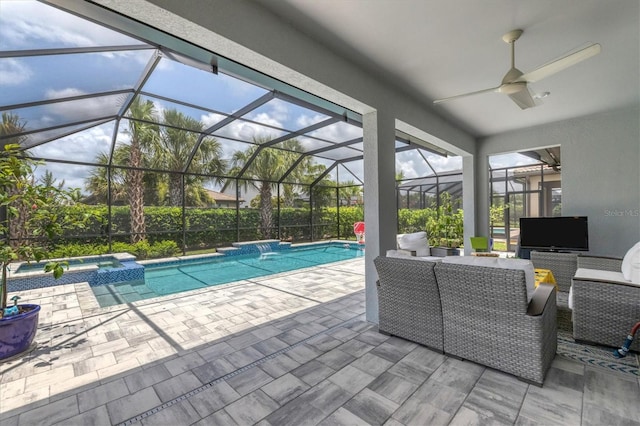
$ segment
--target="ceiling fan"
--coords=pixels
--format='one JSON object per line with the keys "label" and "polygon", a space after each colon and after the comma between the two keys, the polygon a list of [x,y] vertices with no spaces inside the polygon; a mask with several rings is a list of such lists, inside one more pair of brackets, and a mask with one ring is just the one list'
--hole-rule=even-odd
{"label": "ceiling fan", "polygon": [[509,32],[502,37],[505,42],[511,45],[511,67],[502,80],[499,86],[472,92],[435,100],[432,102],[436,104],[460,98],[485,93],[494,92],[506,94],[522,109],[526,109],[536,106],[532,95],[528,88],[528,84],[538,81],[554,74],[576,64],[597,54],[601,51],[601,47],[597,42],[561,58],[543,65],[529,72],[525,73],[515,68],[515,42],[519,39],[523,32],[520,28]]}

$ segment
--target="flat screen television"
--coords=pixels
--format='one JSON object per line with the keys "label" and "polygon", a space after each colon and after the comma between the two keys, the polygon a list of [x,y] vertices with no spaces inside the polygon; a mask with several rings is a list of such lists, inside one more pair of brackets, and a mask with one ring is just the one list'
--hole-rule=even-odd
{"label": "flat screen television", "polygon": [[586,216],[573,216],[571,217],[526,217],[520,218],[520,247],[527,249],[533,249],[553,251],[589,251],[588,234],[588,220]]}

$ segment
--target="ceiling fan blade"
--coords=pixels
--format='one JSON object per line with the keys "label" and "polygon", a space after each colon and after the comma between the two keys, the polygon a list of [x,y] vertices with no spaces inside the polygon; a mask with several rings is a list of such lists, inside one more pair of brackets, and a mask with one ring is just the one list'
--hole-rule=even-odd
{"label": "ceiling fan blade", "polygon": [[434,100],[433,103],[436,104],[456,99],[465,97],[484,93],[495,92],[500,88],[500,86],[492,88],[461,94],[445,98],[439,99]]}
{"label": "ceiling fan blade", "polygon": [[519,77],[516,81],[525,81],[529,83],[535,82],[554,74],[600,53],[601,49],[600,44],[595,43],[578,51],[539,67],[531,72],[526,73]]}
{"label": "ceiling fan blade", "polygon": [[531,108],[536,106],[535,102],[531,94],[526,86],[522,90],[512,93],[507,94],[522,110],[526,109]]}

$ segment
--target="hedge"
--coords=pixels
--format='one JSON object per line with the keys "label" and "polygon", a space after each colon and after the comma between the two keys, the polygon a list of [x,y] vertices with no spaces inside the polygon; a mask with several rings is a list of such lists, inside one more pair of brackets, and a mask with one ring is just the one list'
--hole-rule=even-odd
{"label": "hedge", "polygon": [[[155,245],[167,241],[173,241],[180,252],[184,238],[187,250],[203,249],[226,246],[235,241],[246,241],[262,239],[259,228],[260,217],[258,209],[244,208],[239,210],[237,217],[235,209],[205,208],[188,208],[183,212],[181,207],[162,207],[150,206],[144,208],[146,229],[146,241],[151,247],[128,248],[142,253],[148,252],[148,256],[162,252],[170,252],[172,246],[165,250],[151,248]],[[278,237],[278,225],[280,225],[280,239],[297,242],[335,238],[354,239],[353,223],[364,220],[363,208],[359,206],[353,207],[330,207],[314,209],[311,221],[308,208],[280,208],[280,224],[277,223],[277,210],[274,210],[274,222],[270,238]],[[106,206],[78,205],[65,207],[67,214],[92,216],[87,227],[67,229],[63,239],[57,242],[59,252],[77,255],[82,254],[82,247],[89,251],[100,251],[108,247],[108,233],[110,225],[113,252],[118,244],[129,244],[130,238],[129,206],[112,206],[111,211],[111,221],[107,220],[109,211]],[[430,218],[437,214],[435,210],[427,208],[422,210],[398,209],[399,233],[414,232],[426,229]],[[183,237],[183,220],[186,229]]]}

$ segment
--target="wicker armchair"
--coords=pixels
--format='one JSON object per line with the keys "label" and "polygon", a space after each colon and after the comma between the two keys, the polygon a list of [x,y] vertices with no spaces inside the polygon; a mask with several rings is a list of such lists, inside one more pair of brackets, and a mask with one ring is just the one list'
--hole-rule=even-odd
{"label": "wicker armchair", "polygon": [[373,260],[379,277],[377,285],[379,308],[379,331],[419,343],[441,353],[443,352],[443,334],[442,313],[440,295],[434,273],[434,267],[435,263],[414,257],[384,257],[380,256]]}
{"label": "wicker armchair", "polygon": [[530,254],[531,260],[535,268],[548,269],[552,271],[560,292],[568,293],[571,286],[571,281],[578,267],[577,264],[577,259],[578,255],[574,253],[566,253],[550,252],[532,251]]}
{"label": "wicker armchair", "polygon": [[[621,259],[587,257],[578,257],[578,262],[582,267],[587,266],[595,267],[599,269],[591,269],[581,268],[577,270],[572,286],[573,316],[573,336],[575,340],[615,347],[621,346],[633,325],[640,320],[640,283],[632,283],[625,280],[620,271]],[[635,340],[631,346],[631,350],[640,351],[640,340]]]}
{"label": "wicker armchair", "polygon": [[588,269],[620,272],[622,264],[622,259],[618,258],[586,255],[578,255],[577,260],[577,269]]}
{"label": "wicker armchair", "polygon": [[446,263],[439,263],[434,267],[442,302],[444,333],[444,351],[448,354],[485,365],[514,375],[527,382],[541,386],[556,352],[557,336],[555,292],[553,286],[542,284],[537,288],[531,301],[527,303],[525,274],[523,270],[503,269],[483,266]]}

